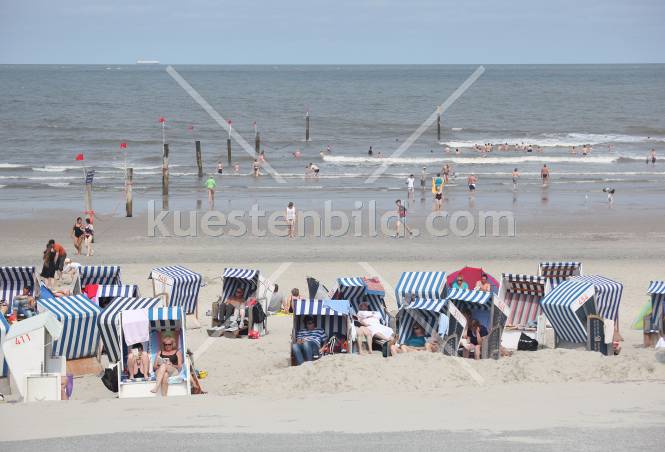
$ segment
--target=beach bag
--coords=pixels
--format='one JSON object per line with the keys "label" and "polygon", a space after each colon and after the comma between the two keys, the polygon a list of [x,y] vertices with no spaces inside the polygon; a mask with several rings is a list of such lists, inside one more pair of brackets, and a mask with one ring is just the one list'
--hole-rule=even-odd
{"label": "beach bag", "polygon": [[522,333],[519,339],[517,349],[521,351],[538,351],[538,341],[529,337],[527,334]]}
{"label": "beach bag", "polygon": [[346,335],[336,334],[332,336],[324,347],[323,354],[347,353],[348,349],[348,341]]}
{"label": "beach bag", "polygon": [[116,393],[118,392],[118,366],[112,366],[114,367],[105,369],[104,374],[101,379],[103,383],[111,392]]}
{"label": "beach bag", "polygon": [[260,303],[256,303],[252,308],[252,315],[253,323],[255,324],[259,324],[264,322],[266,317],[265,313]]}

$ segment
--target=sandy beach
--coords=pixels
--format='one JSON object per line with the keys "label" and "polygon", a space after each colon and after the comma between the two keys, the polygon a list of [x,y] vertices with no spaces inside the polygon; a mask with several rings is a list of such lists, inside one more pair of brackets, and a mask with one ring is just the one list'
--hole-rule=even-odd
{"label": "sandy beach", "polygon": [[[290,317],[270,317],[269,334],[257,340],[209,338],[204,329],[188,330],[188,345],[195,354],[196,366],[209,372],[202,383],[207,395],[186,398],[119,400],[94,375],[75,379],[73,398],[68,402],[19,405],[7,402],[0,407],[7,428],[2,441],[133,432],[241,433],[314,434],[318,432],[473,431],[519,436],[524,432],[584,426],[602,431],[623,428],[647,429],[665,423],[665,364],[656,361],[655,351],[642,348],[642,333],[628,327],[644,302],[649,281],[661,277],[662,259],[662,223],[655,220],[638,223],[635,230],[624,232],[596,226],[603,217],[587,216],[553,225],[547,217],[526,218],[516,237],[391,239],[387,238],[236,238],[153,238],[145,236],[146,218],[101,218],[95,257],[77,259],[80,263],[121,264],[123,281],[138,284],[143,295],[152,294],[147,275],[158,264],[182,264],[202,274],[206,284],[199,296],[199,320],[204,327],[211,323],[205,314],[222,290],[220,275],[225,267],[256,268],[279,284],[283,293],[294,287],[306,290],[305,276],[314,276],[330,286],[338,276],[378,275],[386,286],[388,310],[396,312],[393,287],[403,270],[444,270],[450,272],[467,265],[480,266],[495,277],[504,272],[535,274],[540,260],[581,260],[586,274],[600,274],[625,283],[619,319],[624,339],[622,354],[611,358],[580,350],[553,349],[518,353],[506,359],[473,361],[420,353],[383,359],[377,351],[373,356],[339,355],[322,359],[309,366],[289,367]],[[1,264],[30,264],[47,237],[42,225],[26,220],[8,220]],[[70,214],[65,212],[48,212],[49,231],[67,231]],[[26,418],[45,426],[36,431],[24,422]],[[613,225],[622,229],[622,215],[618,212]],[[137,428],[136,415],[142,419]]]}

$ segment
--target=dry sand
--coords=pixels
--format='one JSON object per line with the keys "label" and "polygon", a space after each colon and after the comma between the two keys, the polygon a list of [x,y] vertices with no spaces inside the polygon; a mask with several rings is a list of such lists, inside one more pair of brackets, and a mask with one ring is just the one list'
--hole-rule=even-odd
{"label": "dry sand", "polygon": [[[221,290],[220,274],[226,266],[258,268],[268,277],[279,268],[282,272],[277,281],[285,294],[292,286],[305,290],[305,276],[312,275],[329,285],[339,276],[378,275],[386,284],[388,309],[395,310],[392,288],[403,270],[454,270],[466,265],[480,266],[498,278],[502,272],[535,274],[539,260],[582,260],[586,274],[599,274],[622,281],[625,286],[619,320],[625,339],[621,356],[610,358],[584,351],[558,349],[516,353],[513,357],[495,361],[472,361],[421,353],[384,359],[380,356],[328,356],[310,366],[289,367],[290,317],[270,317],[269,334],[258,340],[209,338],[203,329],[188,331],[188,346],[195,352],[196,366],[209,372],[202,383],[209,395],[167,399],[119,400],[95,377],[76,378],[72,402],[0,405],[0,416],[3,420],[3,441],[131,431],[286,433],[334,431],[343,432],[425,430],[464,430],[515,431],[586,425],[593,428],[661,426],[665,423],[665,365],[656,361],[654,351],[641,348],[641,332],[628,329],[633,317],[646,299],[645,291],[650,279],[663,279],[662,225],[651,223],[653,231],[637,235],[605,231],[596,234],[574,233],[573,228],[559,235],[533,227],[527,235],[510,238],[425,240],[297,239],[150,239],[142,236],[140,220],[136,219],[100,234],[96,257],[80,259],[84,263],[122,264],[122,281],[139,284],[143,296],[152,292],[147,276],[152,267],[163,263],[182,264],[203,274],[207,283],[200,294],[200,321],[205,327],[211,320],[204,315]],[[16,220],[5,223],[10,226],[0,263],[33,264],[46,237],[35,223]],[[68,216],[56,217],[51,224],[66,225]],[[577,230],[593,230],[589,224],[576,223]],[[54,238],[65,241],[65,233]]]}

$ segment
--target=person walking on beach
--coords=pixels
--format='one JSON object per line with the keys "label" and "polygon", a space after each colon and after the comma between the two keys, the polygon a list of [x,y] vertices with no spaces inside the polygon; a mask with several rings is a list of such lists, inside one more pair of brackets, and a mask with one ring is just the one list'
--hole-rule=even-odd
{"label": "person walking on beach", "polygon": [[443,189],[444,183],[440,173],[437,173],[437,177],[434,180],[434,206],[433,211],[439,211],[442,209],[443,197]]}
{"label": "person walking on beach", "polygon": [[404,237],[407,231],[411,237],[413,235],[410,229],[406,223],[406,217],[407,209],[402,203],[400,199],[395,201],[396,207],[396,217],[397,215],[396,224],[396,233],[395,238],[399,238],[400,234],[400,226],[404,226]]}
{"label": "person walking on beach", "polygon": [[519,175],[518,168],[514,168],[513,172],[512,173],[512,177],[513,191],[516,191],[518,187],[518,183]]}
{"label": "person walking on beach", "polygon": [[75,249],[76,250],[75,254],[80,255],[82,251],[83,242],[84,238],[84,228],[83,221],[81,217],[77,217],[77,218],[70,234],[70,235],[73,240]]}
{"label": "person walking on beach", "polygon": [[289,202],[287,207],[285,216],[288,228],[288,238],[295,238],[296,222],[297,217],[295,208],[293,202]]}
{"label": "person walking on beach", "polygon": [[410,174],[408,178],[407,179],[407,195],[408,200],[413,200],[414,198],[414,194],[415,188],[414,186],[415,182],[415,178],[413,174]]}
{"label": "person walking on beach", "polygon": [[94,239],[94,228],[92,222],[90,218],[85,219],[86,224],[84,230],[84,239],[86,246],[86,256],[90,256],[94,255],[93,245]]}
{"label": "person walking on beach", "polygon": [[543,187],[547,186],[548,184],[549,177],[550,173],[549,169],[545,163],[543,167],[541,170],[541,176],[543,184]]}
{"label": "person walking on beach", "polygon": [[43,253],[43,260],[42,269],[40,275],[44,280],[46,287],[50,289],[54,289],[54,280],[56,269],[55,258],[56,254],[53,248],[53,244],[49,240]]}
{"label": "person walking on beach", "polygon": [[213,209],[214,207],[216,182],[213,176],[214,175],[209,175],[208,178],[205,183],[208,193],[208,201],[209,209]]}

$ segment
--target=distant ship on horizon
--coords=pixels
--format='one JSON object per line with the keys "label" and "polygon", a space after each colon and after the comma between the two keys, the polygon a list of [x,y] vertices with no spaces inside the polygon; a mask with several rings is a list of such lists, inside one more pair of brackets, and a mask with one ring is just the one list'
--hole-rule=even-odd
{"label": "distant ship on horizon", "polygon": [[160,61],[156,60],[148,60],[138,59],[140,60],[136,60],[136,64],[160,64]]}

